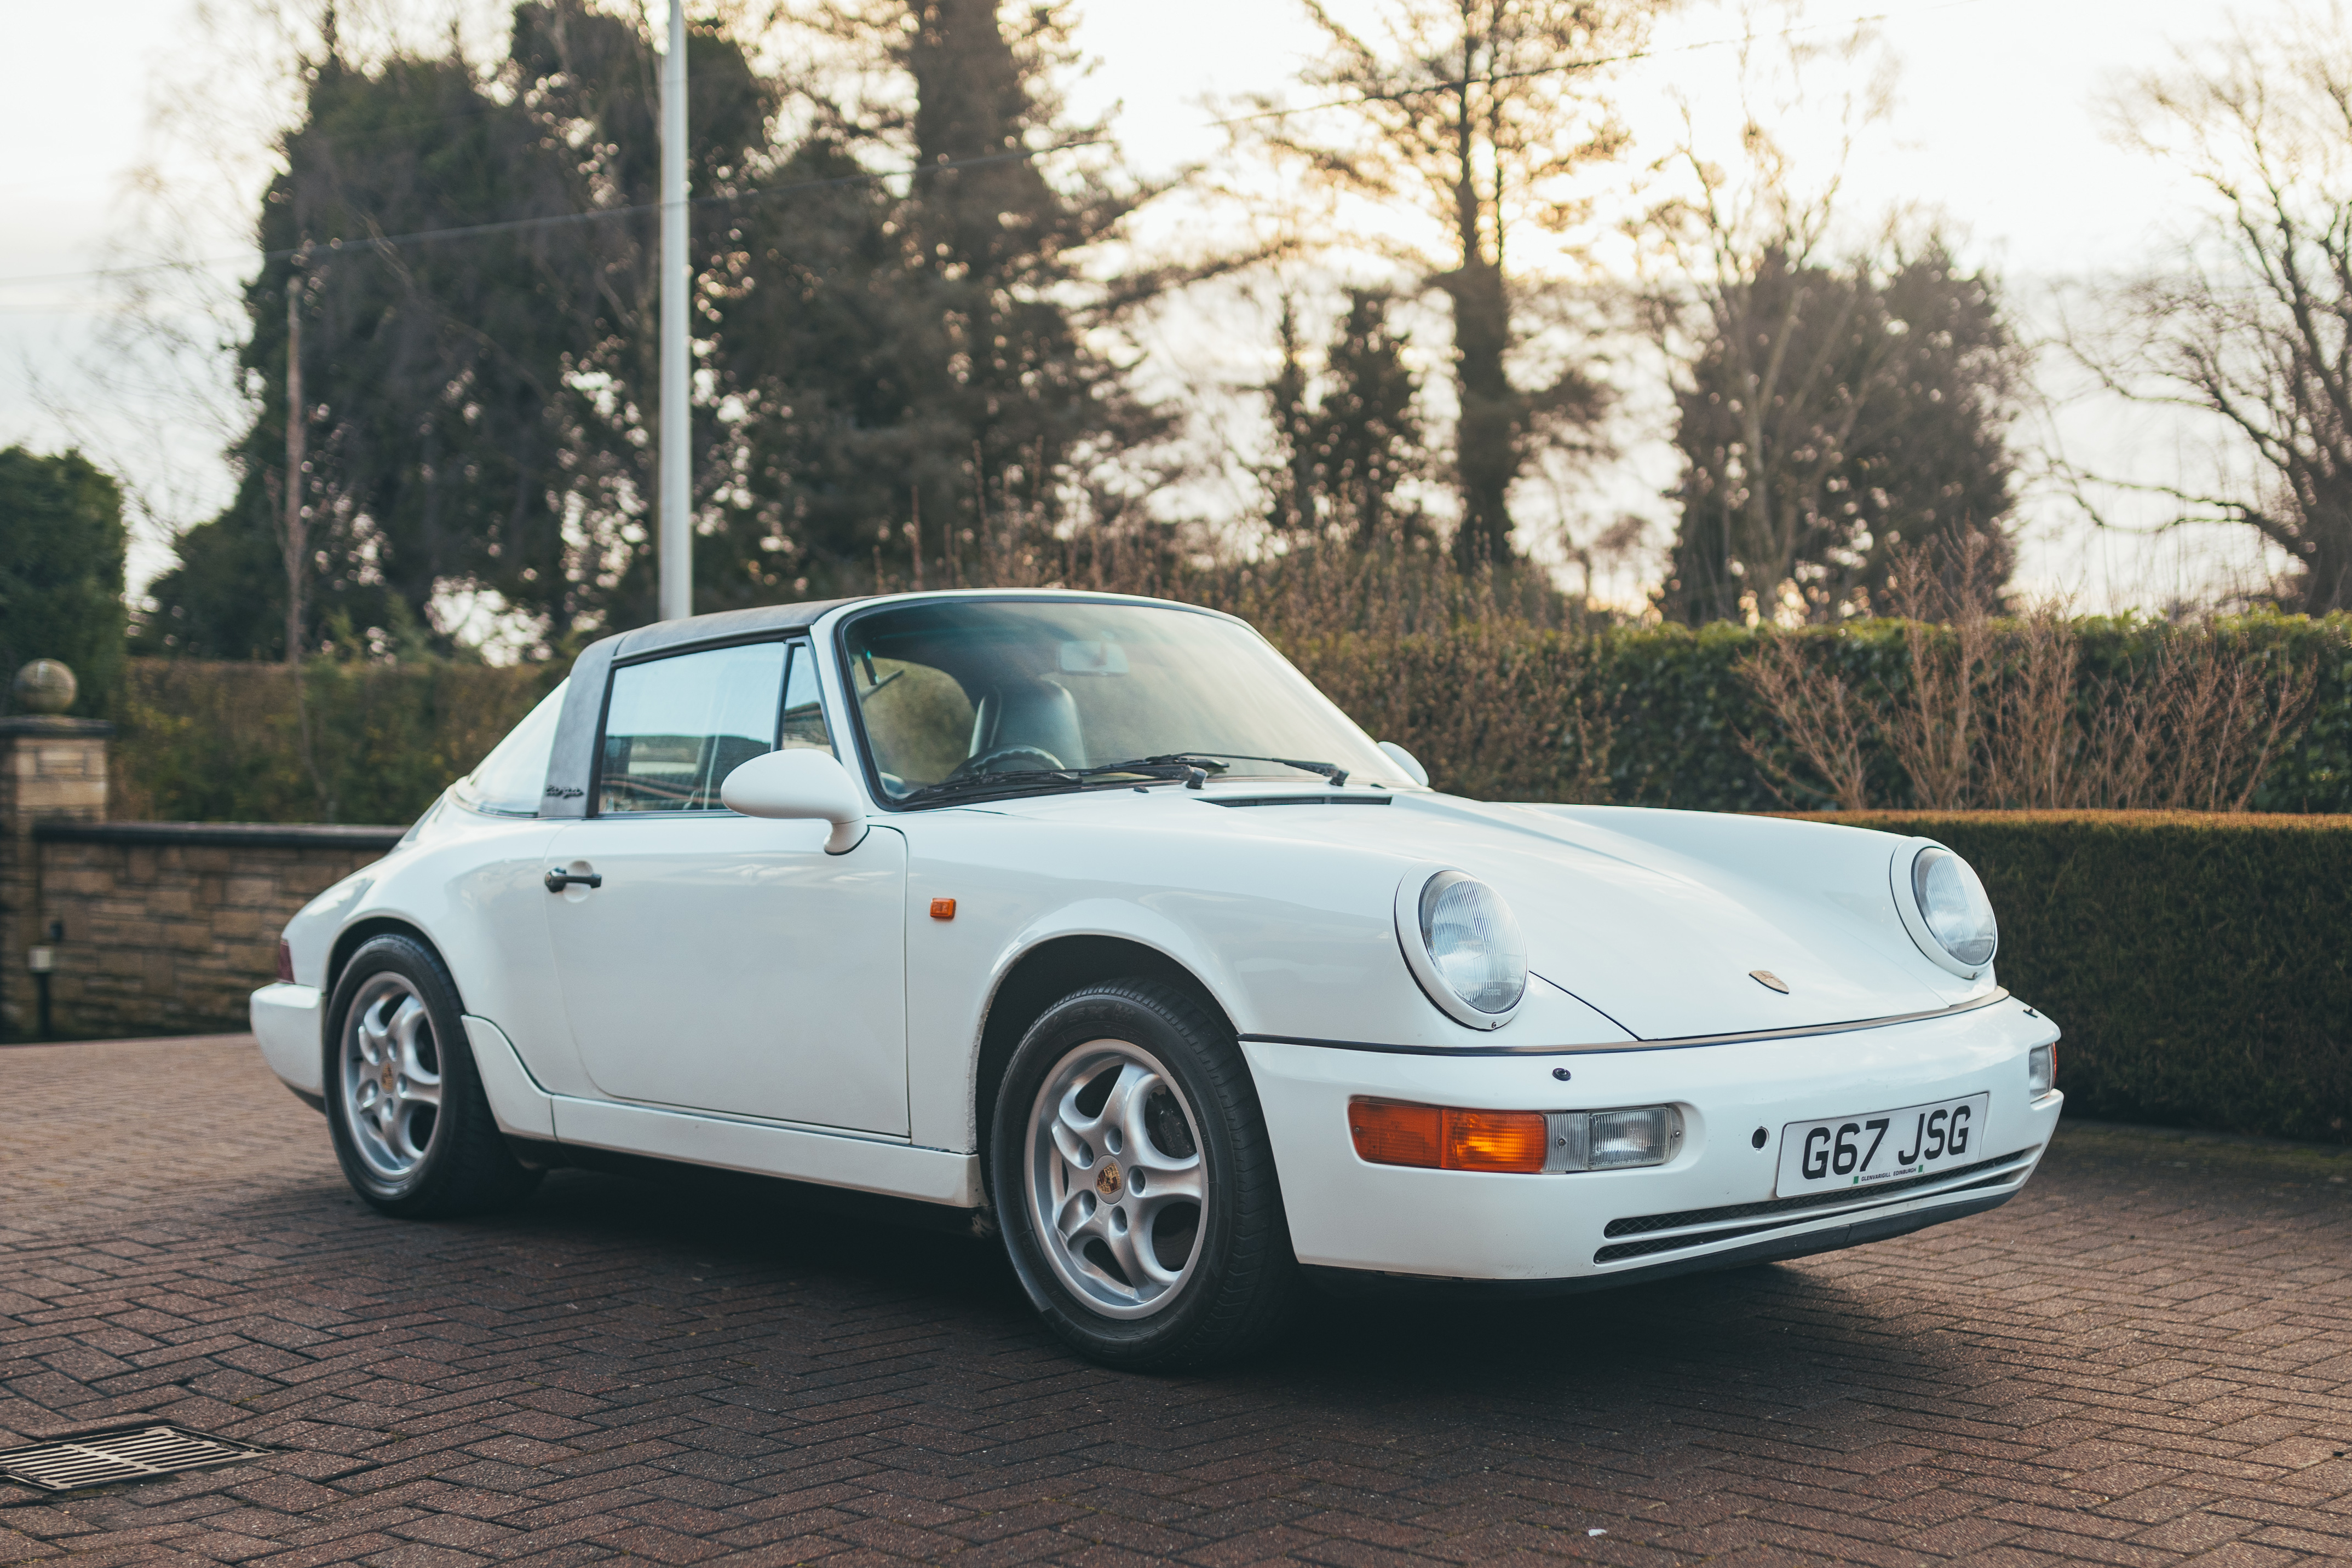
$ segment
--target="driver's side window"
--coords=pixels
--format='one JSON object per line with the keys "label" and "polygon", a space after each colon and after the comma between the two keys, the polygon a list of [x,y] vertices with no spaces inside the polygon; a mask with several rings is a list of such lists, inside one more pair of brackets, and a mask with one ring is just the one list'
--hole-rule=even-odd
{"label": "driver's side window", "polygon": [[[785,678],[790,650],[784,643],[761,643],[679,654],[620,668],[613,675],[605,718],[597,802],[599,815],[718,810],[723,780],[739,764],[773,749],[792,716],[784,714]],[[797,716],[796,741],[809,745],[809,713]],[[824,745],[823,715],[814,713],[814,744]]]}

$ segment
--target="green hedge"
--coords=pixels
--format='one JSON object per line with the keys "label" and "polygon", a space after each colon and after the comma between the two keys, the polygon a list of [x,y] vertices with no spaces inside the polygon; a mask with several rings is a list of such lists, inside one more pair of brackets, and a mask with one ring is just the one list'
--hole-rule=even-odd
{"label": "green hedge", "polygon": [[2050,1015],[2064,1031],[2058,1069],[2071,1114],[2329,1143],[2352,1141],[2352,817],[2137,813],[1869,813],[1813,816],[1938,839],[1971,861],[1984,879],[2001,924],[1997,971],[2003,986]]}
{"label": "green hedge", "polygon": [[[1428,763],[1439,786],[1487,799],[1593,799],[1699,810],[1754,811],[1830,802],[1782,801],[1740,744],[1751,735],[1794,760],[1738,671],[1766,633],[1737,625],[1619,629],[1596,637],[1475,622],[1451,633],[1296,635],[1281,641],[1303,669],[1378,736],[1407,746]],[[408,821],[562,675],[564,667],[314,663],[304,674],[311,739],[306,749],[291,678],[280,665],[133,660],[119,702],[118,812],[175,820]],[[2253,803],[2258,811],[2352,812],[2352,615],[2324,618],[2248,616],[2222,623],[2226,641],[2318,672],[2316,701],[2300,740],[2272,767]],[[1797,632],[1859,686],[1897,695],[1908,687],[1908,653],[1901,622],[1874,622]],[[2165,626],[2094,619],[2078,623],[2085,691],[2147,657],[2169,632]],[[1874,766],[1874,800],[1908,804],[1907,784],[1889,757]]]}
{"label": "green hedge", "polygon": [[[1608,718],[1613,736],[1609,772],[1616,802],[1714,810],[1772,810],[1790,805],[1777,796],[1740,745],[1741,735],[1756,735],[1792,759],[1738,671],[1765,633],[1727,622],[1697,628],[1620,629],[1597,640],[1586,679],[1591,699]],[[2231,618],[2218,627],[2224,643],[2263,655],[2273,666],[2309,664],[2318,678],[2309,721],[2295,745],[2271,766],[2252,806],[2262,812],[2352,812],[2352,614],[2321,618],[2266,614]],[[1796,632],[1827,656],[1851,685],[1899,695],[1908,690],[1908,657],[1902,622],[1879,621]],[[2077,622],[2084,690],[2146,663],[2170,629],[2161,624],[2092,617]],[[1907,785],[1890,758],[1881,757],[1873,769],[1874,797],[1894,805],[1908,803]]]}
{"label": "green hedge", "polygon": [[120,730],[113,750],[110,815],[132,820],[395,824],[412,821],[456,778],[463,775],[561,678],[565,671],[549,664],[502,668],[440,662],[402,664],[317,661],[304,671],[300,703],[291,672],[279,664],[133,659],[114,711]]}

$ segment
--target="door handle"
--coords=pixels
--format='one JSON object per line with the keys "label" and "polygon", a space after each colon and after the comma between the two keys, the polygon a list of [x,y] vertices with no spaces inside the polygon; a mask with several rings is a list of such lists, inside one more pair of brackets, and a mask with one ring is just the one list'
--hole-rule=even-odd
{"label": "door handle", "polygon": [[592,889],[600,888],[604,880],[600,873],[574,872],[554,867],[547,872],[543,880],[549,892],[561,894],[569,884],[579,883]]}

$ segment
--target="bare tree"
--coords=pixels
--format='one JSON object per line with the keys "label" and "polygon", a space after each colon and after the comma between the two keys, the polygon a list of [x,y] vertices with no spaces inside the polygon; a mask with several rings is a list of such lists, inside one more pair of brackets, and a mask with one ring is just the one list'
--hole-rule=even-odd
{"label": "bare tree", "polygon": [[[1682,141],[1659,168],[1679,186],[1647,219],[1672,268],[1651,294],[1653,331],[1675,370],[1675,442],[1683,458],[1679,522],[1660,604],[1668,616],[1695,622],[1717,618],[1837,620],[1885,599],[1895,550],[1928,538],[1991,531],[2012,505],[2005,428],[2023,368],[1990,278],[1964,271],[1937,236],[1899,245],[1891,218],[1860,230],[1840,209],[1845,171],[1857,144],[1886,110],[1895,66],[1870,27],[1823,35],[1805,26],[1801,0],[1748,6],[1735,100],[1685,104]],[[2008,545],[1994,533],[1990,575],[2006,576]]]}
{"label": "bare tree", "polygon": [[1883,754],[1906,779],[1911,804],[1927,809],[2143,809],[2247,811],[2271,765],[2296,742],[2309,720],[2317,681],[2315,664],[2282,659],[2212,623],[2160,629],[2153,652],[2104,675],[2084,673],[2080,629],[2063,601],[2043,601],[2013,618],[1998,618],[1987,565],[1997,544],[1980,533],[1898,550],[1890,580],[1890,607],[1904,619],[1906,679],[1865,690],[1820,656],[1834,644],[1782,632],[1770,633],[1740,668],[1802,769],[1790,767],[1771,736],[1750,735],[1742,743],[1777,794],[1790,801],[1828,795],[1843,810],[1868,805],[1874,753]]}
{"label": "bare tree", "polygon": [[2198,218],[2177,235],[2163,261],[2124,290],[2120,322],[2072,334],[2076,354],[2107,389],[2141,402],[2183,408],[2216,418],[2251,465],[2246,479],[2200,487],[2104,480],[2162,497],[2179,508],[2162,527],[2216,521],[2250,527],[2287,556],[2291,569],[2274,592],[2284,606],[2316,613],[2352,607],[2352,37],[2342,5],[2330,2],[2291,7],[2271,31],[2235,27],[2219,42],[2179,48],[2170,68],[2142,74],[2108,106],[2116,140],[2175,168],[2202,193]]}
{"label": "bare tree", "polygon": [[1245,127],[1261,147],[1297,165],[1328,192],[1420,212],[1433,238],[1396,242],[1398,257],[1446,296],[1453,312],[1454,390],[1458,405],[1454,466],[1462,512],[1454,550],[1465,566],[1507,560],[1510,554],[1509,490],[1526,465],[1531,440],[1564,426],[1588,430],[1604,407],[1603,387],[1584,364],[1571,363],[1539,387],[1521,386],[1511,374],[1520,285],[1505,244],[1514,233],[1570,234],[1589,214],[1591,168],[1621,154],[1627,140],[1605,91],[1611,66],[1640,47],[1654,19],[1672,0],[1384,0],[1370,26],[1353,26],[1322,0],[1302,0],[1328,47],[1301,80],[1323,102],[1303,110],[1267,102]]}

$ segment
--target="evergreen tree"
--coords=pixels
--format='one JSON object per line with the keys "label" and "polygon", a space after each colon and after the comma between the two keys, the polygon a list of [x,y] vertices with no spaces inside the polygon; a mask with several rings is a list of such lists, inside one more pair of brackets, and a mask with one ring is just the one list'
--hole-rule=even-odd
{"label": "evergreen tree", "polygon": [[1504,242],[1515,225],[1570,232],[1589,204],[1579,173],[1620,153],[1626,136],[1601,87],[1604,61],[1636,51],[1667,0],[1385,0],[1356,24],[1320,0],[1303,1],[1328,49],[1306,73],[1306,86],[1332,100],[1318,111],[1282,111],[1261,118],[1265,143],[1325,189],[1400,208],[1419,207],[1440,237],[1414,256],[1427,284],[1444,292],[1452,307],[1456,417],[1453,468],[1461,509],[1453,549],[1465,569],[1512,559],[1510,492],[1537,443],[1592,426],[1606,410],[1605,388],[1588,365],[1571,362],[1540,385],[1524,385],[1511,374],[1528,281],[1511,267]]}
{"label": "evergreen tree", "polygon": [[125,533],[119,485],[77,451],[46,457],[15,445],[0,452],[0,681],[10,680],[23,664],[40,657],[60,660],[75,672],[79,684],[76,711],[89,716],[103,712],[120,680],[124,655],[124,595]]}
{"label": "evergreen tree", "polygon": [[[150,646],[213,656],[278,656],[285,644],[284,515],[290,297],[299,335],[310,460],[298,483],[310,546],[305,644],[347,624],[363,643],[383,644],[455,590],[488,590],[538,625],[546,643],[652,617],[656,386],[657,63],[642,21],[580,0],[526,0],[515,8],[508,57],[487,69],[453,58],[397,57],[363,69],[341,57],[330,31],[257,227],[268,261],[247,292],[250,331],[239,352],[254,420],[233,451],[241,484],[231,506],[180,539],[179,564],[157,581]],[[1008,37],[985,0],[880,1],[845,26],[908,90],[864,118],[821,106],[815,131],[793,149],[775,142],[781,89],[754,71],[742,41],[715,24],[690,31],[696,566],[698,610],[865,586],[877,562],[900,576],[915,562],[908,524],[922,517],[928,559],[975,533],[987,486],[1032,502],[1045,519],[1092,466],[1161,428],[1091,339],[1076,253],[1106,237],[1141,196],[1096,168],[1046,177],[1034,154],[1093,131],[1066,126],[1048,78],[1067,61],[1067,25],[1048,7]],[[918,170],[903,185],[872,176],[886,161]]]}
{"label": "evergreen tree", "polygon": [[1399,488],[1427,472],[1418,409],[1418,379],[1402,360],[1405,340],[1389,325],[1393,296],[1389,290],[1357,288],[1349,291],[1349,308],[1324,352],[1321,376],[1310,377],[1304,364],[1294,305],[1286,298],[1278,329],[1285,358],[1268,392],[1279,463],[1268,480],[1276,498],[1271,521],[1278,531],[1300,538],[1335,534],[1360,549],[1426,531],[1426,522],[1417,507],[1399,503]]}
{"label": "evergreen tree", "polygon": [[1105,460],[1132,453],[1166,431],[1167,419],[1142,403],[1090,332],[1151,293],[1157,276],[1139,271],[1113,298],[1081,272],[1083,254],[1108,240],[1151,191],[1069,151],[1104,142],[1104,127],[1070,121],[1054,83],[1072,61],[1072,24],[1062,3],[1026,7],[1009,35],[994,0],[871,0],[862,7],[830,8],[828,26],[906,89],[874,108],[831,108],[855,138],[893,150],[914,172],[881,226],[902,241],[901,269],[863,329],[877,358],[871,371],[904,396],[886,435],[858,444],[887,453],[894,493],[855,528],[856,540],[897,572],[912,567],[918,532],[925,559],[962,552],[993,517],[1001,527],[1017,514],[1049,530],[1062,522],[1069,497]]}
{"label": "evergreen tree", "polygon": [[1994,541],[1977,571],[1994,585],[2007,580],[2014,551],[2000,530],[2012,508],[2014,465],[2004,434],[2023,374],[2018,350],[1988,277],[1963,274],[1939,244],[1880,276],[1864,265],[1836,268],[1768,248],[1743,277],[1716,289],[1706,303],[1710,329],[1677,392],[1681,513],[1661,609],[1685,622],[1780,615],[1791,591],[1807,620],[1830,621],[1883,605],[1896,552],[1981,532]]}

